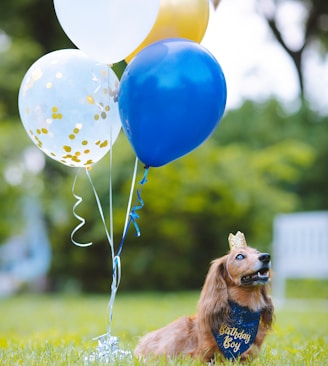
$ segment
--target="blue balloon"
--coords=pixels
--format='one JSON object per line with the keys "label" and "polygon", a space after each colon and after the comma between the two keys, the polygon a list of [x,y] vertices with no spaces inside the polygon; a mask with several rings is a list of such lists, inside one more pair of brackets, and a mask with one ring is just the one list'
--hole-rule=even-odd
{"label": "blue balloon", "polygon": [[192,151],[210,136],[218,124],[225,110],[227,92],[225,78],[220,65],[211,53],[199,44],[188,40],[177,39],[167,39],[154,43],[140,51],[127,67],[122,75],[118,97],[119,101],[119,111],[124,131],[137,156],[146,166],[157,167],[164,165]]}

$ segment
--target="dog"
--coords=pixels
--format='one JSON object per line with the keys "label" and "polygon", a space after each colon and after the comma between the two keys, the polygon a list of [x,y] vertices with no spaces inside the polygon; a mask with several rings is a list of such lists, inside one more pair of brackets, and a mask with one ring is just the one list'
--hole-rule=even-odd
{"label": "dog", "polygon": [[238,231],[236,235],[229,234],[230,253],[212,262],[199,298],[196,315],[183,317],[176,320],[162,328],[147,334],[140,340],[134,351],[134,356],[145,360],[160,356],[171,358],[184,355],[207,362],[215,363],[217,361],[232,360],[249,361],[255,358],[258,354],[265,337],[271,328],[274,315],[274,308],[268,290],[271,274],[271,259],[269,253],[261,253],[255,249],[248,247],[243,233]]}

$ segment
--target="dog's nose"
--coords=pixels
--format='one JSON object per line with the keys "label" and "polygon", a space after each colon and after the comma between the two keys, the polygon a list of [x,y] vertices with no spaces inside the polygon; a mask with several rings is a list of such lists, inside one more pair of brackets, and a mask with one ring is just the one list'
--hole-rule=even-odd
{"label": "dog's nose", "polygon": [[262,263],[267,264],[269,263],[271,258],[270,254],[266,253],[265,254],[261,254],[259,257],[259,259]]}

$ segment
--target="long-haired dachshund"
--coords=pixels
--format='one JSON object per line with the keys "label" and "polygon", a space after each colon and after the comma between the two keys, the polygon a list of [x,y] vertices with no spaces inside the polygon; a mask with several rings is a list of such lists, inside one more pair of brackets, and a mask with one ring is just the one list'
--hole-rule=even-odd
{"label": "long-haired dachshund", "polygon": [[141,339],[134,352],[135,356],[145,359],[162,355],[172,358],[179,355],[188,355],[193,358],[198,358],[207,362],[226,359],[243,361],[253,359],[258,353],[265,337],[271,326],[273,319],[273,305],[267,289],[270,278],[270,255],[247,246],[244,235],[238,231],[236,235],[229,234],[230,253],[213,261],[206,278],[198,304],[198,310],[196,316],[182,317],[162,328],[146,335]]}

